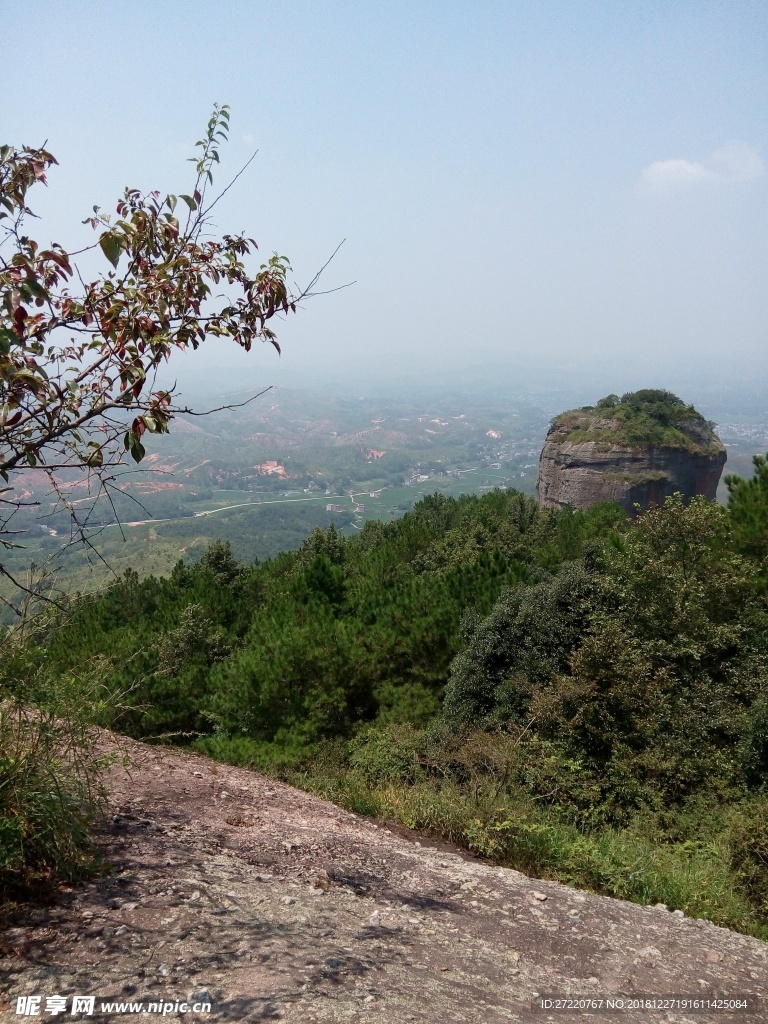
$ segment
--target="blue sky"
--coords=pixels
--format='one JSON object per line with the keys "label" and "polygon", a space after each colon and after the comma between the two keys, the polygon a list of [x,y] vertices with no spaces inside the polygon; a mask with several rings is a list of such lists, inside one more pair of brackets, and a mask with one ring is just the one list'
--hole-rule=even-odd
{"label": "blue sky", "polygon": [[217,345],[194,357],[197,368],[228,368],[242,384],[269,382],[294,371],[312,374],[405,366],[446,371],[469,364],[583,366],[607,359],[617,370],[616,391],[641,379],[656,387],[688,365],[715,378],[726,367],[751,379],[767,365],[768,327],[768,4],[746,0],[466,2],[330,2],[29,2],[6,10],[0,142],[48,144],[61,163],[35,207],[45,220],[38,233],[74,247],[83,237],[81,222],[94,203],[110,206],[125,185],[185,192],[192,166],[185,163],[216,99],[232,107],[232,134],[218,181],[223,185],[257,147],[260,154],[218,209],[221,230],[246,229],[268,254],[275,249],[291,258],[299,284],[305,283],[342,239],[348,240],[325,276],[328,288],[355,279],[354,288],[313,301],[279,332],[285,349],[280,368],[270,348],[237,358]]}

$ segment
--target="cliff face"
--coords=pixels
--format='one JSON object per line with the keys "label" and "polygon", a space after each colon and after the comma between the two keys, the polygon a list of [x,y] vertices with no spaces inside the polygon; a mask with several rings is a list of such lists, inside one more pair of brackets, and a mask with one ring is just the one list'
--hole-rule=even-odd
{"label": "cliff face", "polygon": [[698,494],[713,501],[726,458],[725,448],[706,422],[699,416],[677,422],[677,430],[690,440],[686,447],[661,444],[629,444],[622,440],[623,424],[609,415],[598,414],[596,410],[585,410],[559,416],[550,428],[540,457],[537,488],[538,501],[545,507],[574,507],[582,510],[602,501],[616,501],[630,514],[636,513],[635,503],[645,510],[653,504],[663,504],[666,497],[678,491],[688,500]]}

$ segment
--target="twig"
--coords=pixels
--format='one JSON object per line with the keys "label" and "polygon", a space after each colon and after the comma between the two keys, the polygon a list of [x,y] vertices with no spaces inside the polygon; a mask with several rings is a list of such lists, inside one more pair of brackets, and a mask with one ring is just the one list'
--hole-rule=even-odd
{"label": "twig", "polygon": [[174,414],[182,414],[194,416],[206,416],[216,412],[241,408],[247,405],[273,388],[272,384],[262,391],[254,395],[242,402],[229,404],[202,412],[196,411],[186,407],[173,407]]}
{"label": "twig", "polygon": [[260,150],[257,149],[229,183],[218,195],[205,210],[200,213],[200,218],[205,218],[208,214],[219,201],[230,189],[253,161]]}

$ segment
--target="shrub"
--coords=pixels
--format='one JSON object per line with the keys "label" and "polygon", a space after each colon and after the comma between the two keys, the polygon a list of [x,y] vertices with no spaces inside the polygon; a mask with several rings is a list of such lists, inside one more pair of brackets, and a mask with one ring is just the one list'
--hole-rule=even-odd
{"label": "shrub", "polygon": [[419,755],[422,737],[411,725],[389,726],[383,729],[367,730],[351,741],[349,747],[349,764],[368,782],[413,782],[423,774],[419,765]]}
{"label": "shrub", "polygon": [[529,587],[520,586],[506,591],[499,599],[487,619],[467,623],[467,647],[454,660],[446,689],[443,714],[447,720],[456,723],[475,722],[490,715],[520,721],[525,718],[535,686],[547,680],[555,673],[565,669],[587,625],[593,582],[591,575],[580,563],[570,563],[550,579]]}
{"label": "shrub", "polygon": [[741,757],[744,773],[748,783],[755,787],[765,785],[768,780],[768,687],[765,687],[750,710],[744,735],[742,741]]}
{"label": "shrub", "polygon": [[101,658],[83,667],[81,672],[52,677],[13,649],[13,636],[6,638],[10,655],[0,678],[0,892],[17,893],[60,882],[85,878],[98,867],[90,834],[90,827],[104,800],[103,771],[112,758],[99,752],[96,722],[109,720],[115,712],[116,698],[108,698],[102,682],[106,666]]}
{"label": "shrub", "polygon": [[730,827],[731,863],[751,901],[765,921],[768,920],[768,797],[764,794],[760,794],[732,809]]}

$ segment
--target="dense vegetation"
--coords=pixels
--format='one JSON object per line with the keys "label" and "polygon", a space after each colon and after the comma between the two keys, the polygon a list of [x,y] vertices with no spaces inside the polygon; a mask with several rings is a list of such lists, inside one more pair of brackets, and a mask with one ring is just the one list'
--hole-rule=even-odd
{"label": "dense vegetation", "polygon": [[187,742],[218,758],[265,769],[356,809],[446,836],[503,863],[637,901],[658,902],[768,937],[768,620],[764,523],[768,506],[764,460],[757,460],[754,481],[729,480],[730,509],[696,498],[687,509],[677,495],[631,523],[611,504],[580,512],[541,509],[524,494],[498,492],[455,500],[434,495],[393,523],[368,522],[356,537],[344,538],[333,528],[316,530],[299,549],[249,567],[235,562],[226,543],[214,543],[196,566],[178,563],[170,577],[141,579],[131,572],[99,598],[83,598],[24,644],[3,675],[8,699],[21,696],[19,679],[99,677],[110,709],[99,714],[130,734],[160,742]]}
{"label": "dense vegetation", "polygon": [[643,389],[620,396],[610,395],[598,401],[595,405],[564,413],[557,417],[555,423],[568,427],[568,440],[573,443],[588,441],[607,442],[632,448],[653,447],[679,448],[698,454],[707,454],[717,449],[718,443],[711,426],[695,408],[670,392],[662,389]]}

